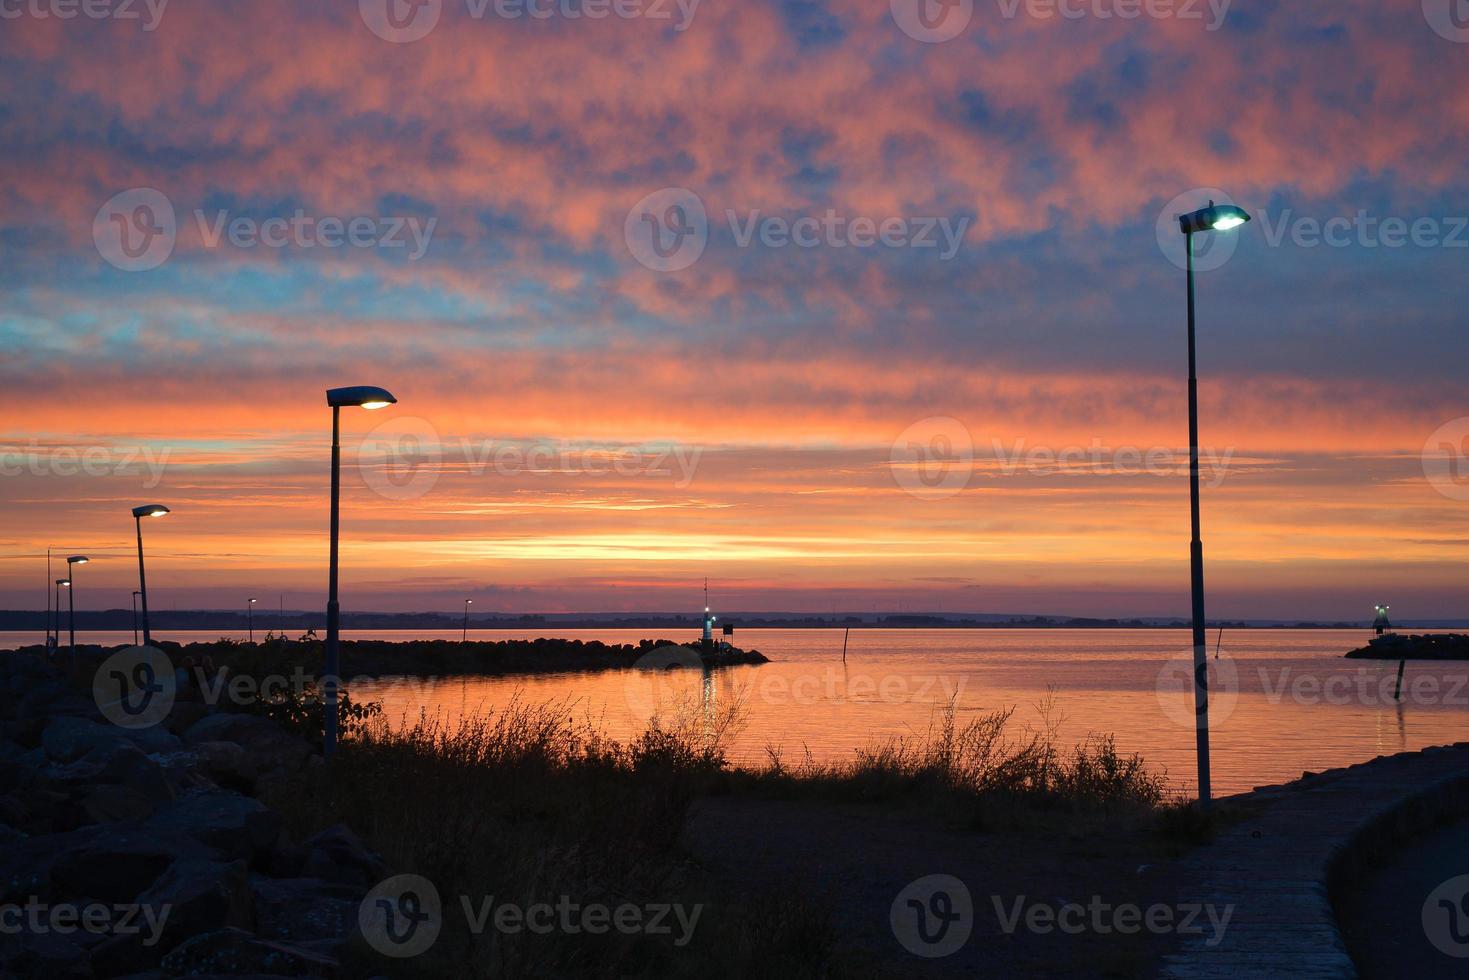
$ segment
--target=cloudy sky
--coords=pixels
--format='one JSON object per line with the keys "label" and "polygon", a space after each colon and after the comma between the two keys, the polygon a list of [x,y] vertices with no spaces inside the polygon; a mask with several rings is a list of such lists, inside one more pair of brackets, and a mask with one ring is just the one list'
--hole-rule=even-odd
{"label": "cloudy sky", "polygon": [[147,526],[153,605],[231,607],[249,593],[308,608],[324,599],[330,416],[323,389],[361,382],[389,387],[400,403],[382,412],[344,411],[343,599],[347,609],[458,609],[536,611],[693,608],[706,574],[722,608],[1187,615],[1188,547],[1183,242],[1172,217],[1215,198],[1240,203],[1256,219],[1226,240],[1200,242],[1199,312],[1205,539],[1211,616],[1365,617],[1377,600],[1408,616],[1469,616],[1469,483],[1465,313],[1469,288],[1469,12],[1450,0],[921,0],[156,0],[0,0],[0,606],[40,608],[46,549],[93,554],[76,596],[83,607],[126,606],[135,581],[130,505],[159,501],[175,513]]}

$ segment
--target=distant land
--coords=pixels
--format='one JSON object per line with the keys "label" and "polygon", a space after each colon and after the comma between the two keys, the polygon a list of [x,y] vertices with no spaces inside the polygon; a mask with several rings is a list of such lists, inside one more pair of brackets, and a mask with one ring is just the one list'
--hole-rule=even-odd
{"label": "distant land", "polygon": [[[720,614],[719,626],[728,624],[736,628],[828,629],[849,627],[855,629],[1173,629],[1188,628],[1189,621],[1175,618],[1134,618],[1110,619],[1048,615],[933,613],[830,613],[733,612]],[[539,614],[471,613],[468,626],[478,630],[626,629],[699,631],[702,619],[696,614],[654,613],[571,613]],[[342,612],[343,630],[459,630],[463,623],[462,614],[434,612],[420,613]],[[151,627],[156,631],[243,631],[248,627],[245,613],[232,610],[151,610]],[[254,617],[254,628],[259,635],[271,630],[299,634],[311,629],[324,633],[325,611],[258,609]],[[1368,629],[1369,621],[1211,620],[1209,629]],[[79,631],[125,631],[133,629],[132,610],[77,610],[76,624]],[[45,629],[45,611],[0,610],[0,631],[40,631]],[[1469,620],[1396,622],[1397,629],[1460,629],[1469,627]],[[63,629],[68,619],[63,611]]]}

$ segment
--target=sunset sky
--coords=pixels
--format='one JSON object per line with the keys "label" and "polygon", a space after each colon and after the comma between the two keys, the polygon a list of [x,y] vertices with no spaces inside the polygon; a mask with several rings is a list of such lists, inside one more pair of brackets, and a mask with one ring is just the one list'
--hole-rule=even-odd
{"label": "sunset sky", "polygon": [[238,607],[252,593],[302,609],[325,602],[330,415],[322,391],[351,383],[390,388],[398,406],[343,412],[343,608],[503,611],[691,610],[706,576],[722,609],[891,610],[1186,616],[1188,607],[1184,277],[1175,215],[1218,195],[1256,215],[1232,242],[1208,242],[1198,277],[1205,542],[1210,617],[1368,618],[1379,600],[1406,618],[1469,617],[1469,469],[1452,466],[1469,436],[1469,38],[1437,0],[1068,2],[985,0],[915,10],[911,0],[628,0],[599,18],[569,0],[487,0],[361,0],[139,0],[126,17],[56,17],[65,0],[0,0],[0,607],[41,608],[47,548],[95,557],[78,576],[80,608],[126,607],[136,582],[130,506],[158,501],[175,512],[146,526],[154,608]]}

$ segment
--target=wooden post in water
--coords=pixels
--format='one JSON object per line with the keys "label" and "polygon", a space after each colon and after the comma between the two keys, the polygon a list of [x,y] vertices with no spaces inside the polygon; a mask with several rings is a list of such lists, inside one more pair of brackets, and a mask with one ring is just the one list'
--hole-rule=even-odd
{"label": "wooden post in water", "polygon": [[1406,660],[1404,658],[1400,663],[1397,675],[1394,698],[1396,702],[1401,700],[1401,690]]}
{"label": "wooden post in water", "polygon": [[850,633],[850,627],[847,627],[844,635],[844,639],[842,655],[842,660],[845,665],[846,662],[847,646]]}

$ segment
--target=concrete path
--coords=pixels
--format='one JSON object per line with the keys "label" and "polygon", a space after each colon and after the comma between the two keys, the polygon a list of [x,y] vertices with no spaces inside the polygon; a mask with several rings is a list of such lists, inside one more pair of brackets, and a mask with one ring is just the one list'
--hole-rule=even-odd
{"label": "concrete path", "polygon": [[1355,977],[1357,973],[1338,930],[1329,893],[1334,885],[1343,890],[1405,840],[1417,836],[1457,814],[1469,813],[1469,743],[1386,757],[1357,766],[1324,772],[1284,786],[1265,787],[1221,802],[1221,807],[1239,819],[1184,861],[1182,899],[1235,908],[1224,938],[1211,947],[1207,936],[1178,937],[1175,951],[1166,957],[1161,976],[1175,978],[1290,977],[1294,980]]}

